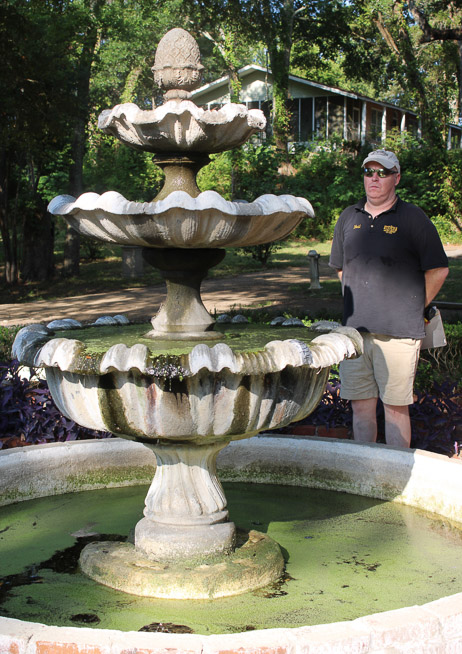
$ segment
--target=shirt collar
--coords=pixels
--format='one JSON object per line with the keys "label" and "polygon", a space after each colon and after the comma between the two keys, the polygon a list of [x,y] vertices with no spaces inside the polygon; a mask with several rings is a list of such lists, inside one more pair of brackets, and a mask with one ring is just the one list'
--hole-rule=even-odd
{"label": "shirt collar", "polygon": [[[354,207],[356,210],[361,212],[366,213],[364,208],[367,200],[365,196],[359,200]],[[396,195],[396,200],[392,207],[384,212],[378,215],[381,215],[386,214],[397,211],[398,206],[401,202],[400,198]]]}

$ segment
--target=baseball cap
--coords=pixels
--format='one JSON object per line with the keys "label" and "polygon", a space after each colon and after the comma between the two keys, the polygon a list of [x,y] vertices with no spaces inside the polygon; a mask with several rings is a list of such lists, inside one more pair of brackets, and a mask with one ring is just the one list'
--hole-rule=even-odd
{"label": "baseball cap", "polygon": [[371,152],[364,160],[362,164],[363,168],[367,163],[374,161],[381,164],[386,168],[391,169],[395,168],[400,173],[400,167],[399,160],[393,152],[381,149]]}

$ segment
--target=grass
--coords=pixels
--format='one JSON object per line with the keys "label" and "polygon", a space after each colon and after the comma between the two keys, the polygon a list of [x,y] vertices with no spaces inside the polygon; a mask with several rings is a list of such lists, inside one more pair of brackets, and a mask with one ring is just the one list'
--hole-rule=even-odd
{"label": "grass", "polygon": [[[81,295],[114,291],[119,289],[150,286],[163,283],[161,275],[152,267],[145,265],[143,277],[135,279],[126,279],[122,277],[121,248],[117,246],[105,246],[100,250],[103,257],[94,261],[82,260],[79,277],[63,278],[60,273],[61,266],[58,264],[55,277],[51,280],[39,282],[29,282],[10,287],[0,282],[0,304],[9,303],[21,303],[39,300],[51,301],[57,299]],[[329,258],[331,243],[302,240],[292,240],[283,243],[272,255],[267,268],[276,269],[298,266],[307,267],[307,283],[297,286],[297,292],[309,293],[310,298],[321,298],[338,297],[341,293],[340,284],[335,277],[324,281],[322,289],[317,291],[309,290],[309,267],[306,253],[313,248],[321,255],[320,262],[324,270]],[[228,277],[262,270],[261,264],[239,250],[229,248],[223,261],[209,272],[209,276],[213,278]],[[462,302],[462,258],[450,258],[450,273],[437,299],[441,301]],[[293,293],[296,289],[288,287],[288,293]],[[3,272],[0,265],[0,278]]]}
{"label": "grass", "polygon": [[[80,273],[79,277],[64,278],[61,274],[61,265],[58,261],[55,277],[51,280],[34,282],[26,282],[12,287],[0,282],[0,304],[29,302],[39,300],[47,301],[91,293],[114,291],[120,289],[150,286],[163,283],[160,272],[145,264],[143,277],[135,279],[126,279],[122,277],[121,248],[117,246],[106,246],[100,249],[103,257],[94,261],[82,260],[80,264]],[[308,266],[307,254],[310,249],[316,249],[327,260],[330,250],[330,243],[320,243],[312,241],[292,241],[285,243],[272,256],[268,268],[284,268],[290,266]],[[224,261],[209,272],[209,276],[215,278],[226,277],[263,270],[261,264],[236,249],[228,249]],[[4,274],[0,265],[0,278]]]}

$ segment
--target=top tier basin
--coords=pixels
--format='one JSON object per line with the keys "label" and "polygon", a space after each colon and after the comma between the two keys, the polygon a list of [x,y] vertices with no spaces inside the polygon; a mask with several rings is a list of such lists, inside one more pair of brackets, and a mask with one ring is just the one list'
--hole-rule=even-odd
{"label": "top tier basin", "polygon": [[98,127],[104,132],[117,138],[126,145],[137,150],[155,153],[175,152],[218,153],[243,145],[251,136],[265,127],[266,121],[262,111],[253,109],[249,110],[242,104],[228,104],[219,110],[206,110],[199,107],[189,100],[178,102],[172,100],[155,109],[149,110],[142,110],[136,105],[132,103],[117,105],[111,110],[106,110],[101,113],[98,120]]}

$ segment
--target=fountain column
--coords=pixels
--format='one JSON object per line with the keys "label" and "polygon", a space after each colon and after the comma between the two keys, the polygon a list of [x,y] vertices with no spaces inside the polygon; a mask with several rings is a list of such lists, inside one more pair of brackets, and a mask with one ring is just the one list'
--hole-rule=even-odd
{"label": "fountain column", "polygon": [[145,445],[154,452],[157,460],[157,470],[145,501],[144,518],[136,525],[135,540],[137,549],[152,560],[182,560],[231,552],[235,543],[235,524],[229,521],[225,495],[216,474],[216,460],[218,453],[229,443],[227,441],[194,446],[171,443],[151,444]]}

